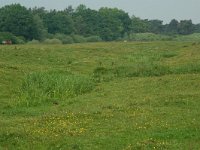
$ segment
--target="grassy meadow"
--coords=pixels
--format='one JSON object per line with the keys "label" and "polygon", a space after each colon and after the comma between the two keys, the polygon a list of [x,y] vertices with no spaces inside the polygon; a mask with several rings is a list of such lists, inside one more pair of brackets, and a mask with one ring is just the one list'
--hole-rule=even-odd
{"label": "grassy meadow", "polygon": [[37,149],[86,150],[108,150],[115,149],[119,150],[150,149],[167,149],[171,150],[178,149],[192,150],[199,149],[200,143],[200,42],[186,42],[173,41],[169,42],[107,42],[64,45],[20,45],[0,46],[0,149],[6,150],[15,149]]}

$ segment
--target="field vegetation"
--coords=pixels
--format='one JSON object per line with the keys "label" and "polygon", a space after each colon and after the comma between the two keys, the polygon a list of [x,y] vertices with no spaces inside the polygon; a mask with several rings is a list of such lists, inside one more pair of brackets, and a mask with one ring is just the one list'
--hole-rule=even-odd
{"label": "field vegetation", "polygon": [[[124,150],[139,149],[199,149],[200,145],[200,76],[200,41],[188,42],[184,42],[175,41],[149,42],[106,42],[75,44],[66,45],[56,44],[50,46],[48,44],[39,44],[34,40],[32,44],[18,45],[0,46],[0,149],[73,149],[77,150],[82,149],[120,149]],[[88,38],[91,42],[99,37]]]}
{"label": "field vegetation", "polygon": [[60,44],[83,43],[88,42],[111,41],[156,41],[160,40],[165,41],[173,40],[188,41],[192,39],[199,40],[200,28],[200,24],[195,24],[190,20],[179,20],[173,19],[168,23],[164,23],[162,20],[156,19],[151,20],[147,19],[142,19],[133,15],[131,17],[126,11],[116,8],[101,7],[99,10],[92,9],[82,4],[74,8],[70,5],[63,10],[49,10],[42,7],[27,8],[19,4],[11,4],[1,7],[0,8],[0,44],[5,41],[8,40],[15,44],[20,44],[27,43],[31,44],[35,43],[54,44]]}

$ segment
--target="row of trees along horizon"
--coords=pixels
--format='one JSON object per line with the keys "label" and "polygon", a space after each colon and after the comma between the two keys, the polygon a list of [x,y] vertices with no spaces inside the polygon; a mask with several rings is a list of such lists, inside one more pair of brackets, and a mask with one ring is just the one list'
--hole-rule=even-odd
{"label": "row of trees along horizon", "polygon": [[105,41],[111,41],[126,38],[132,34],[141,33],[151,33],[167,35],[186,35],[200,32],[200,24],[193,24],[191,20],[184,20],[178,21],[174,19],[168,24],[163,24],[163,20],[153,20],[143,19],[134,16],[130,17],[128,13],[122,10],[115,8],[111,8],[103,7],[98,10],[95,10],[88,8],[84,5],[79,5],[75,10],[72,6],[68,6],[65,10],[47,10],[43,7],[27,8],[18,4],[12,4],[0,8],[0,39],[13,35],[18,37],[24,41],[30,41],[34,39],[37,40],[42,41],[46,39],[51,39],[55,38],[66,39],[66,43],[70,43],[70,38],[81,37],[89,38],[91,37]]}

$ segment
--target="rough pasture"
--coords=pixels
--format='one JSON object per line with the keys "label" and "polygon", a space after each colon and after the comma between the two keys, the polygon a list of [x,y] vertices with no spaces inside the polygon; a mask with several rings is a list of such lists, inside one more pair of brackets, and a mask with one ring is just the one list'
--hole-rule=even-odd
{"label": "rough pasture", "polygon": [[200,105],[200,44],[191,42],[118,42],[112,42],[110,43],[104,43],[61,45],[47,46],[49,45],[22,45],[0,46],[0,149],[114,149],[199,149],[200,145],[200,113],[199,109]]}

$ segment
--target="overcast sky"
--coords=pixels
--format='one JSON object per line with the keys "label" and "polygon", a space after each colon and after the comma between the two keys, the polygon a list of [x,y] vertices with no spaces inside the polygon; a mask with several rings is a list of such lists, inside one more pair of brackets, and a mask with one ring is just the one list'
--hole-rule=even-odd
{"label": "overcast sky", "polygon": [[80,4],[84,4],[88,7],[94,9],[98,9],[101,7],[116,7],[124,10],[129,13],[130,16],[134,15],[143,19],[159,19],[164,21],[164,23],[168,23],[170,20],[174,18],[179,20],[188,19],[192,19],[194,23],[200,23],[200,0],[0,0],[0,7],[4,6],[5,5],[15,3],[19,3],[27,7],[33,7],[35,6],[42,7],[42,6],[48,9],[63,9],[70,5],[74,7],[78,6]]}

